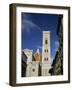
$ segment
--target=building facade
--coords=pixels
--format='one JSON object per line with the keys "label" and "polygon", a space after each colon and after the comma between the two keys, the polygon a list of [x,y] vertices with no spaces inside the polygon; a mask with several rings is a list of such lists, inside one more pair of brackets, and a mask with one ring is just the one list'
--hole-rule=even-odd
{"label": "building facade", "polygon": [[28,77],[32,77],[35,76],[33,77],[38,76],[50,76],[50,75],[49,71],[51,67],[51,63],[50,52],[50,32],[48,31],[43,31],[42,37],[43,35],[42,40],[42,55],[39,50],[38,48],[35,54],[33,54],[33,50],[28,49],[24,49],[23,52],[25,53],[27,61],[27,63],[26,66],[27,64],[26,69],[26,75],[24,76]]}
{"label": "building facade", "polygon": [[50,32],[48,31],[43,31],[43,39],[42,43],[43,41],[42,46],[42,76],[49,76],[50,75],[49,70],[51,67],[50,53]]}
{"label": "building facade", "polygon": [[27,64],[26,73],[26,77],[37,76],[38,76],[38,71],[39,65],[39,61],[35,61],[33,54],[33,50],[27,49],[25,49],[23,50],[27,57]]}
{"label": "building facade", "polygon": [[38,63],[38,76],[41,76],[42,75],[41,71],[42,63],[42,55],[39,50],[38,48],[36,52],[34,55],[35,59]]}

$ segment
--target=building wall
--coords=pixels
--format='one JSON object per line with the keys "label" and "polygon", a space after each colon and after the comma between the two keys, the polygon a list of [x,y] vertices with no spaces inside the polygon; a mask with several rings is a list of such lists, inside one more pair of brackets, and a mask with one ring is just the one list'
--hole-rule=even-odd
{"label": "building wall", "polygon": [[49,69],[50,71],[51,65],[47,63],[46,65],[46,63],[42,63],[42,76],[50,76]]}
{"label": "building wall", "polygon": [[31,74],[32,62],[28,62],[27,64],[26,73],[26,77],[31,77]]}
{"label": "building wall", "polygon": [[27,63],[27,69],[26,76],[29,77],[34,76],[38,76],[38,74],[39,62],[37,61],[34,61]]}
{"label": "building wall", "polygon": [[25,49],[23,50],[25,54],[27,57],[27,63],[32,61],[33,50],[27,49]]}
{"label": "building wall", "polygon": [[32,64],[31,72],[31,76],[38,76],[39,63],[38,61],[33,61]]}
{"label": "building wall", "polygon": [[25,54],[27,57],[27,64],[26,73],[26,77],[31,76],[31,71],[30,71],[32,67],[32,60],[33,50],[27,49],[25,49],[23,50]]}

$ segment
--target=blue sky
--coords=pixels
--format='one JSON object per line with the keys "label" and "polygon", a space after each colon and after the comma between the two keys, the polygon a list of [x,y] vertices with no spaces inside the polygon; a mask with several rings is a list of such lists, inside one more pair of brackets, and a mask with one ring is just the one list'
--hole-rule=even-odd
{"label": "blue sky", "polygon": [[22,34],[21,32],[22,35],[21,36],[22,40],[21,38],[22,41],[21,46],[22,44],[22,49],[28,48],[29,49],[33,49],[33,53],[35,53],[38,47],[40,50],[41,53],[42,51],[42,31],[50,31],[50,39],[51,49],[50,47],[51,51],[51,57],[52,61],[54,57],[55,56],[56,50],[57,49],[59,45],[57,33],[58,19],[58,15],[52,14],[46,14],[32,13],[24,13],[24,11],[21,15],[21,21],[22,21],[21,23],[22,27],[21,25]]}

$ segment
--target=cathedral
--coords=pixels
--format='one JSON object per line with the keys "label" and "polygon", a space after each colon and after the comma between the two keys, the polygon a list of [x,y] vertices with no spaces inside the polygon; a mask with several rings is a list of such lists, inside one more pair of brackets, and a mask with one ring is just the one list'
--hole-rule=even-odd
{"label": "cathedral", "polygon": [[51,63],[50,48],[50,31],[43,31],[42,34],[42,52],[41,54],[38,48],[35,54],[33,54],[33,50],[27,49],[22,50],[22,77],[26,77],[39,76],[50,76],[50,75],[49,71],[51,67]]}

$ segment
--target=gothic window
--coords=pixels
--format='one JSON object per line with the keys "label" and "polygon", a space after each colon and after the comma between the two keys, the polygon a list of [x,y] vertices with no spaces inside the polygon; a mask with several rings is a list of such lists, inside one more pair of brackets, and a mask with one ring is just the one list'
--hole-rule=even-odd
{"label": "gothic window", "polygon": [[48,53],[48,50],[47,51]]}
{"label": "gothic window", "polygon": [[46,49],[43,51],[48,52],[48,48],[46,51]]}
{"label": "gothic window", "polygon": [[48,57],[47,60],[48,62]]}
{"label": "gothic window", "polygon": [[48,44],[48,42],[49,41],[45,40],[45,44]]}
{"label": "gothic window", "polygon": [[45,51],[46,53],[46,48]]}
{"label": "gothic window", "polygon": [[32,71],[35,72],[35,69],[33,67]]}
{"label": "gothic window", "polygon": [[46,58],[43,59],[46,61]]}
{"label": "gothic window", "polygon": [[44,58],[45,61],[48,61],[48,58]]}

